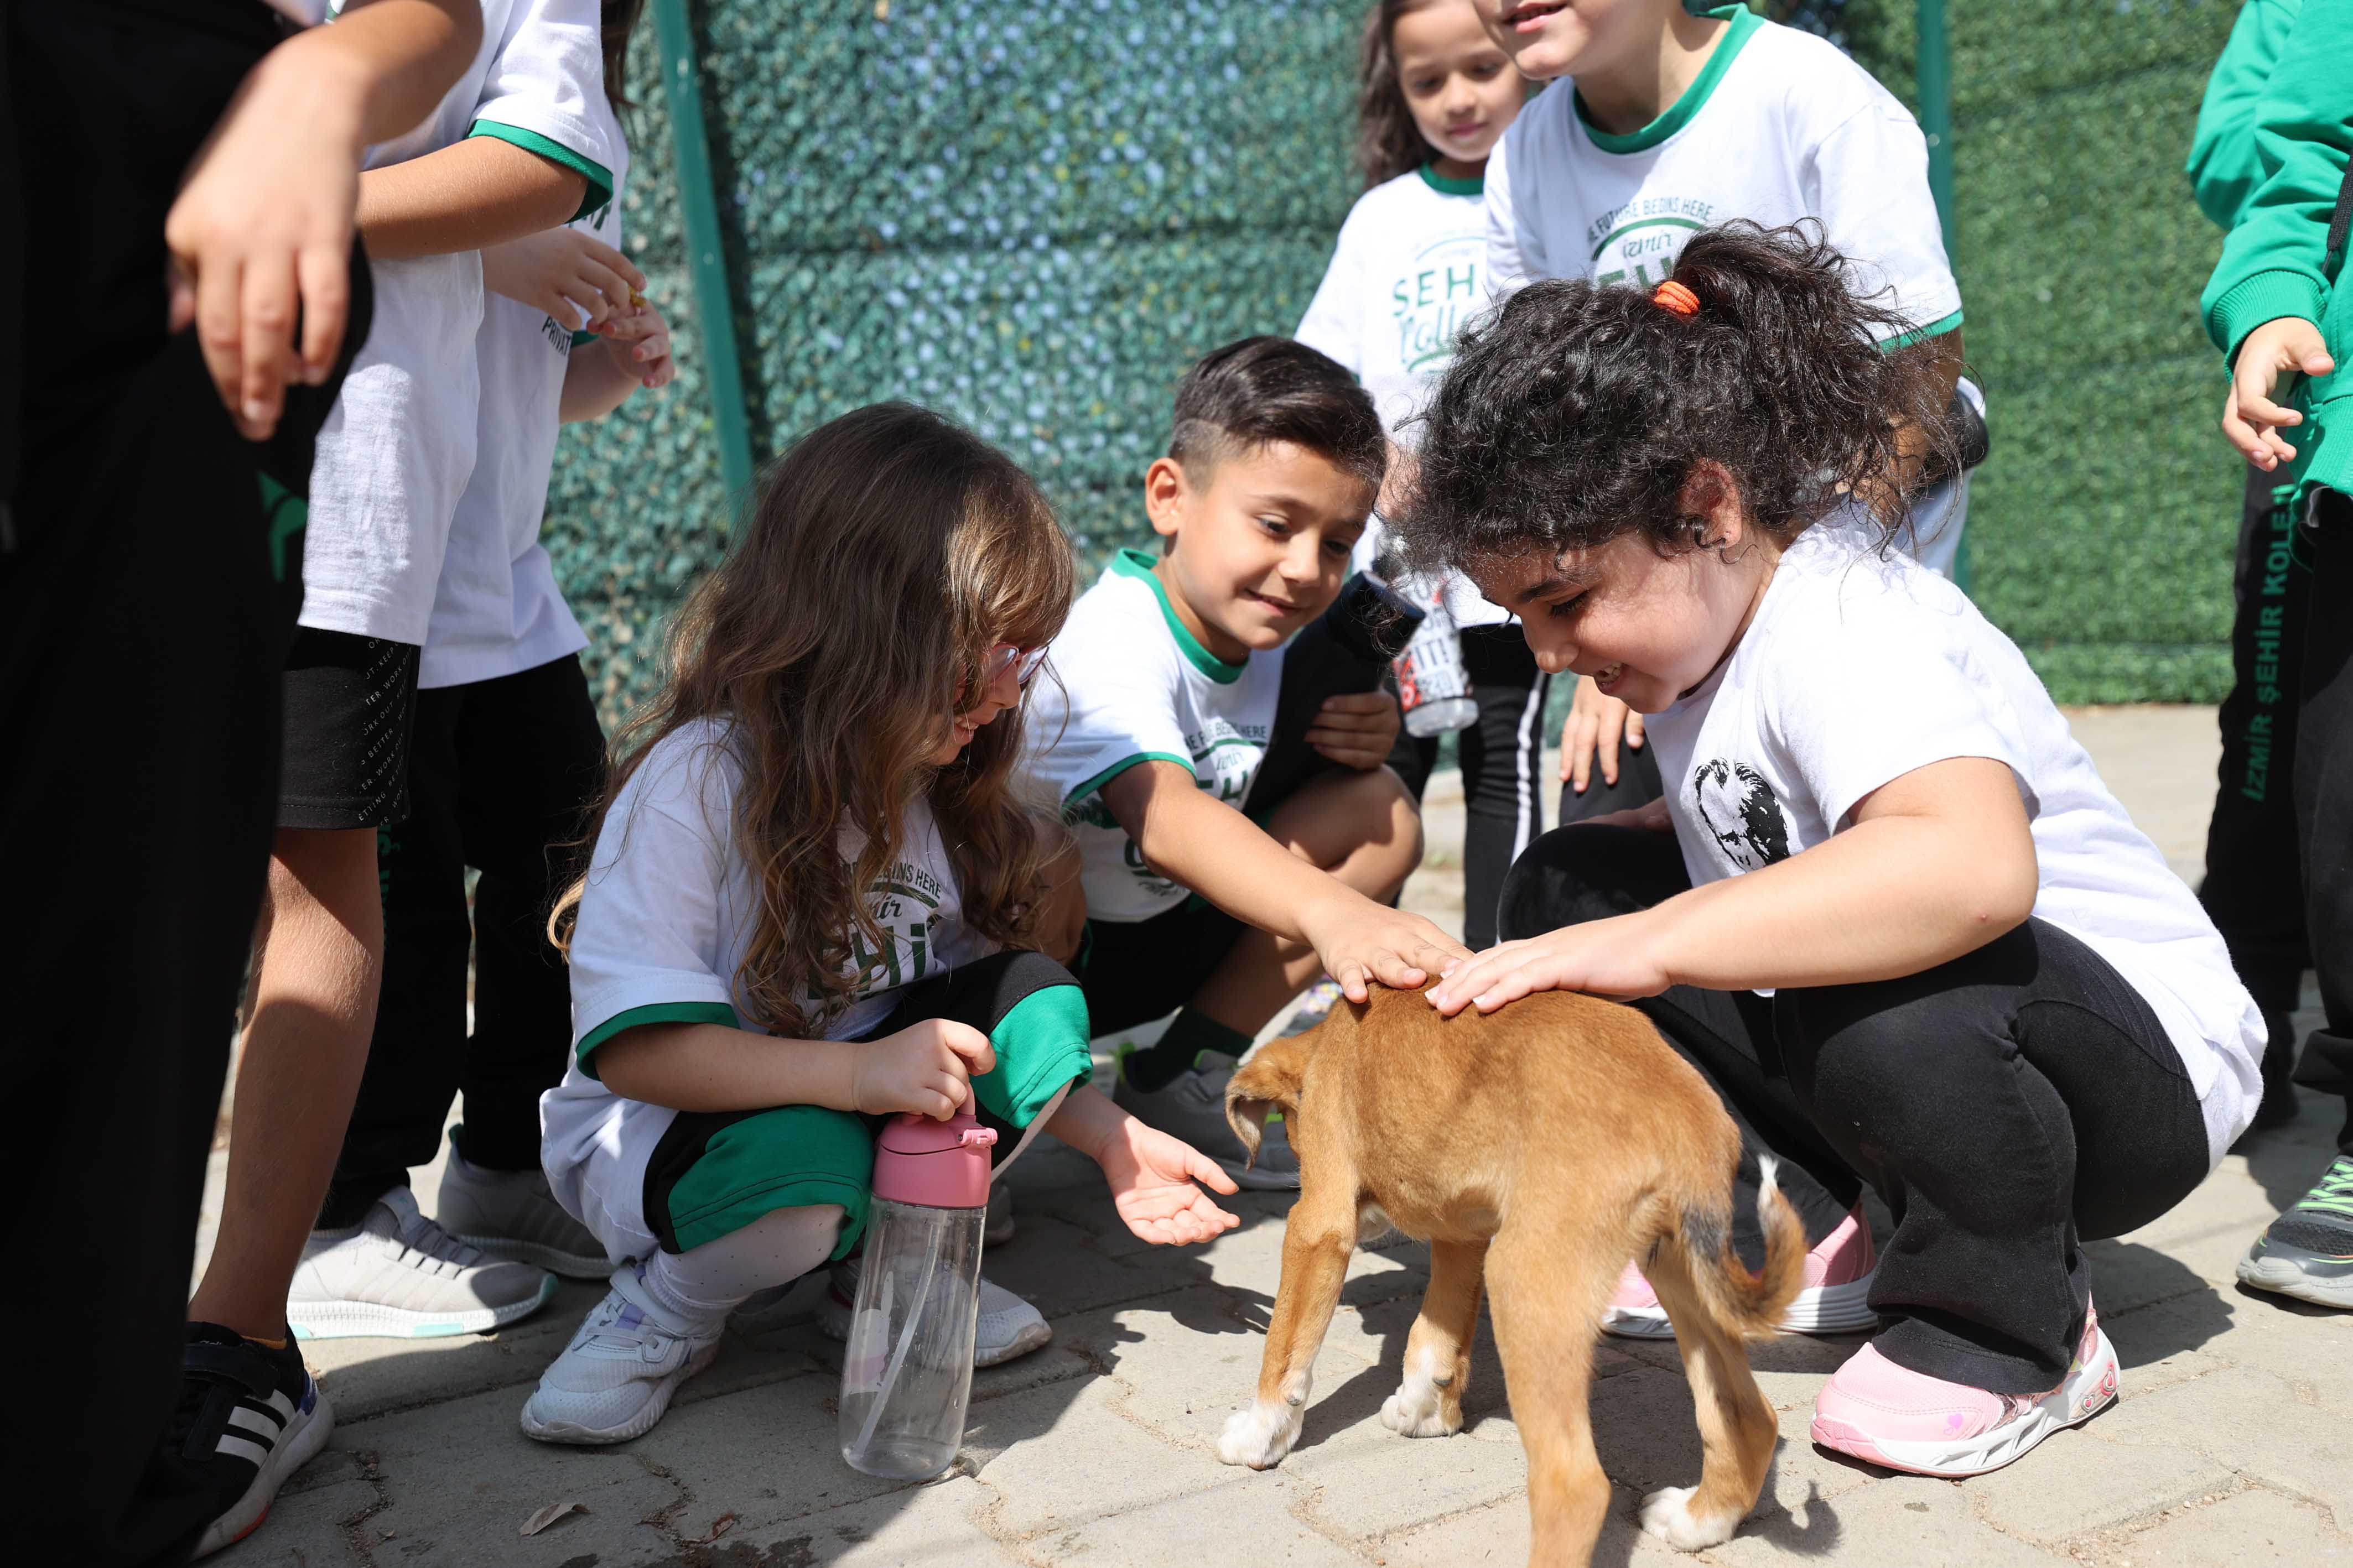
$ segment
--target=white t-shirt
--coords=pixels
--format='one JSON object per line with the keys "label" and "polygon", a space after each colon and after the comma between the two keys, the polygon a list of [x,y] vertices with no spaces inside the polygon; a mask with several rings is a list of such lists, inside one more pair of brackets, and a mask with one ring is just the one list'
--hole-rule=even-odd
{"label": "white t-shirt", "polygon": [[[1455,336],[1490,303],[1485,280],[1486,216],[1482,181],[1446,179],[1426,165],[1365,192],[1343,224],[1327,272],[1293,336],[1349,369],[1372,398],[1387,432],[1403,446],[1414,445],[1415,432],[1399,427],[1419,411],[1451,358]],[[1511,617],[1458,574],[1447,574],[1447,605],[1461,625],[1500,624]],[[1377,555],[1384,527],[1377,517],[1369,522],[1352,559],[1356,569],[1364,571]]]}
{"label": "white t-shirt", "polygon": [[[419,687],[434,689],[488,680],[528,670],[581,650],[589,643],[560,591],[540,536],[559,428],[563,387],[575,342],[575,321],[558,321],[541,310],[486,291],[475,350],[480,385],[474,472],[457,502],[419,667]],[[617,160],[612,167],[614,199],[568,226],[617,249],[621,247],[620,195],[628,169],[626,142],[607,106],[598,103]]]}
{"label": "white t-shirt", "polygon": [[2200,1100],[2215,1162],[2249,1123],[2259,1099],[2264,1026],[2209,917],[2113,796],[2020,651],[1951,584],[1899,552],[1880,559],[1865,530],[1823,522],[1800,534],[1782,558],[1753,621],[1730,658],[1696,692],[1647,721],[1685,864],[1694,886],[1754,870],[1814,847],[1841,829],[1862,797],[1905,773],[1949,757],[1992,757],[2012,770],[2029,816],[2041,882],[2032,915],[2067,931],[2098,953],[2147,1002],[2179,1055]]}
{"label": "white t-shirt", "polygon": [[1928,183],[1926,142],[1912,115],[1867,72],[1827,41],[1733,5],[1709,13],[1730,23],[1696,81],[1652,124],[1622,137],[1594,130],[1582,117],[1572,83],[1560,81],[1530,100],[1490,157],[1486,176],[1488,284],[1499,299],[1535,279],[1579,278],[1651,285],[1663,279],[1694,231],[1743,217],[1774,227],[1811,216],[1852,267],[1852,285],[1866,295],[1893,287],[1892,304],[1913,327],[1905,338],[1935,336],[1961,323],[1961,308]]}
{"label": "white t-shirt", "polygon": [[1141,921],[1185,903],[1191,891],[1153,871],[1099,797],[1102,786],[1132,766],[1156,760],[1188,768],[1200,788],[1239,809],[1247,801],[1270,739],[1281,682],[1284,648],[1257,652],[1240,664],[1225,662],[1202,647],[1176,617],[1145,553],[1126,549],[1077,602],[1051,647],[1047,676],[1034,687],[1028,710],[1023,773],[1041,796],[1050,793],[1076,831],[1082,859],[1082,882],[1092,921]]}
{"label": "white t-shirt", "polygon": [[[735,979],[753,936],[759,896],[754,873],[734,848],[734,798],[744,774],[724,723],[699,720],[659,741],[612,804],[594,851],[569,953],[575,1049],[565,1078],[542,1098],[543,1162],[561,1202],[576,1216],[611,1206],[608,1197],[580,1191],[579,1175],[597,1146],[649,1149],[674,1111],[615,1095],[582,1067],[602,1042],[627,1028],[657,1022],[718,1022],[767,1033],[740,1003]],[[868,1032],[888,1017],[902,988],[939,970],[987,955],[995,945],[965,927],[955,871],[927,804],[918,800],[902,821],[904,855],[868,893],[867,901],[887,938],[887,951],[857,955],[851,1001],[821,1018],[820,1037],[847,1040]],[[862,848],[863,835],[845,826],[839,841],[846,860]]]}
{"label": "white t-shirt", "polygon": [[[303,626],[424,645],[452,516],[475,466],[480,392],[474,342],[484,313],[479,252],[373,261],[374,323],[317,440],[305,540]],[[484,42],[469,69],[426,120],[402,137],[370,149],[366,167],[382,168],[441,150],[470,135],[495,135],[580,172],[587,183],[582,215],[609,202],[617,153],[604,95],[598,0],[484,0]]]}

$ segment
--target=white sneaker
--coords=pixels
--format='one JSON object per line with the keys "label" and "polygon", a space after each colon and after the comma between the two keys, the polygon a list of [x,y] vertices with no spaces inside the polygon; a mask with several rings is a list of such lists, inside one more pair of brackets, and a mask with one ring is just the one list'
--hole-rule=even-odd
{"label": "white sneaker", "polygon": [[452,1146],[447,1160],[437,1202],[437,1220],[448,1234],[492,1257],[526,1261],[571,1279],[609,1278],[614,1264],[594,1235],[556,1202],[543,1171],[499,1172],[473,1166]]}
{"label": "white sneaker", "polygon": [[[988,1367],[1028,1354],[1048,1344],[1053,1334],[1050,1325],[1033,1306],[983,1277],[979,1281],[977,1319],[974,1359],[975,1367]],[[859,1283],[860,1260],[852,1258],[832,1265],[828,1289],[818,1304],[818,1322],[821,1331],[835,1342],[847,1342]]]}
{"label": "white sneaker", "polygon": [[302,1340],[360,1337],[430,1338],[486,1331],[530,1314],[553,1296],[555,1277],[530,1264],[498,1260],[453,1237],[418,1211],[410,1190],[398,1185],[378,1199],[353,1230],[312,1232],[289,1290],[287,1316],[294,1336]]}
{"label": "white sneaker", "polygon": [[610,1292],[587,1316],[564,1352],[551,1363],[520,1415],[524,1435],[547,1443],[600,1445],[622,1442],[644,1434],[662,1417],[679,1384],[706,1368],[717,1354],[723,1334],[724,1318],[703,1324],[679,1324],[653,1304],[631,1264],[612,1272]]}

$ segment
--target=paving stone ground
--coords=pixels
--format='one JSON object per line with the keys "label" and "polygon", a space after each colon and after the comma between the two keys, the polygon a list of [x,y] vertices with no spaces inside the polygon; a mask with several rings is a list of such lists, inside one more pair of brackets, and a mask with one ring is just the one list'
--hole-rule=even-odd
{"label": "paving stone ground", "polygon": [[[738,1323],[718,1362],[644,1439],[607,1451],[546,1447],[522,1437],[515,1420],[530,1386],[601,1289],[573,1282],[534,1318],[493,1336],[435,1342],[341,1341],[309,1347],[339,1422],[331,1448],[291,1481],[262,1530],[216,1560],[227,1568],[515,1564],[522,1568],[811,1568],[815,1565],[1405,1565],[1517,1564],[1527,1550],[1524,1462],[1490,1340],[1473,1373],[1468,1429],[1452,1440],[1409,1442],[1378,1424],[1426,1275],[1423,1249],[1398,1241],[1359,1253],[1322,1358],[1302,1447],[1280,1469],[1256,1475],[1215,1462],[1214,1434],[1252,1384],[1279,1273],[1284,1201],[1261,1194],[1236,1202],[1245,1224],[1212,1247],[1181,1252],[1141,1247],[1120,1227],[1089,1165],[1049,1143],[1013,1173],[1020,1233],[987,1258],[991,1277],[1038,1303],[1056,1330],[1045,1352],[977,1375],[964,1457],[947,1479],[906,1487],[860,1477],[839,1461],[833,1427],[837,1354],[796,1301],[764,1323]],[[2239,1289],[2231,1268],[2251,1237],[2327,1163],[2333,1128],[2311,1098],[2300,1121],[2233,1153],[2186,1204],[2140,1233],[2091,1247],[2101,1316],[2126,1364],[2121,1404],[2005,1470],[1962,1484],[1892,1476],[1816,1450],[1805,1437],[1814,1390],[1862,1340],[1785,1340],[1756,1352],[1761,1384],[1782,1415],[1783,1444],[1758,1513],[1704,1563],[1970,1568],[2094,1563],[2126,1568],[2353,1564],[2353,1321]],[[1648,1489],[1695,1480],[1700,1461],[1686,1386],[1671,1346],[1608,1340],[1595,1353],[1594,1427],[1618,1499],[1595,1561],[1610,1568],[1687,1561],[1634,1529],[1633,1504]],[[2134,708],[2073,716],[2113,784],[2180,869],[2197,870],[2216,756],[2211,710]],[[1410,892],[1414,906],[1460,920],[1460,795],[1440,783],[1430,804],[1432,856]],[[533,1538],[519,1532],[536,1510],[566,1501],[581,1509]]]}

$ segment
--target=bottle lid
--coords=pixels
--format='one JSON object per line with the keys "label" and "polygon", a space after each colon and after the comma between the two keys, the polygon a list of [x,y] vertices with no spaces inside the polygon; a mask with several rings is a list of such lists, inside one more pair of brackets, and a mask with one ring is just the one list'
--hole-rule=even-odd
{"label": "bottle lid", "polygon": [[998,1139],[996,1131],[977,1125],[970,1099],[945,1122],[916,1113],[902,1113],[886,1123],[877,1142],[872,1187],[876,1198],[941,1208],[979,1208],[987,1203],[992,1148]]}

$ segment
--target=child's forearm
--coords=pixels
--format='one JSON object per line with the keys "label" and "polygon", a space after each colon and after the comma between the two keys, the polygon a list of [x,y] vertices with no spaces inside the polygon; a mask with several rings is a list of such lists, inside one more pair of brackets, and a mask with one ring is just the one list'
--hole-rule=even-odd
{"label": "child's forearm", "polygon": [[475,250],[564,224],[576,214],[587,185],[584,175],[497,137],[471,136],[452,145],[404,163],[365,172],[362,176],[357,221],[370,256],[395,258]]}
{"label": "child's forearm", "polygon": [[[350,7],[334,26],[307,29],[272,50],[256,72],[256,86],[278,77],[304,85],[305,94],[333,112],[336,122],[348,109],[353,150],[400,135],[427,117],[470,62],[481,40],[482,20],[476,0],[374,0]],[[303,121],[304,134],[332,134],[333,127],[319,119]]]}
{"label": "child's forearm", "polygon": [[1045,1124],[1045,1131],[1081,1153],[1100,1163],[1106,1149],[1131,1116],[1106,1096],[1089,1085],[1081,1085],[1064,1097],[1061,1106]]}
{"label": "child's forearm", "polygon": [[1779,864],[1697,888],[1629,919],[1651,929],[1653,955],[1671,983],[1724,991],[1862,984],[1918,973],[1974,951],[2025,921],[2036,901],[2036,878],[2030,837],[2023,854],[1983,853],[1942,820],[1892,816],[1862,823]]}
{"label": "child's forearm", "polygon": [[1145,763],[1126,771],[1103,788],[1103,798],[1154,871],[1198,893],[1229,916],[1282,939],[1313,942],[1311,928],[1337,911],[1360,904],[1369,910],[1378,908],[1355,890],[1285,849],[1240,811],[1200,792],[1192,775],[1171,763]]}
{"label": "child's forearm", "polygon": [[560,401],[560,420],[566,423],[600,419],[625,402],[640,384],[639,377],[622,364],[617,356],[630,353],[631,344],[602,337],[593,342],[576,344],[569,359]]}
{"label": "child's forearm", "polygon": [[626,1098],[685,1111],[751,1110],[792,1104],[818,1105],[843,1110],[856,1110],[854,1064],[857,1046],[845,1042],[780,1039],[718,1024],[649,1024],[623,1031],[597,1047],[593,1056],[599,1078],[609,1090]]}

